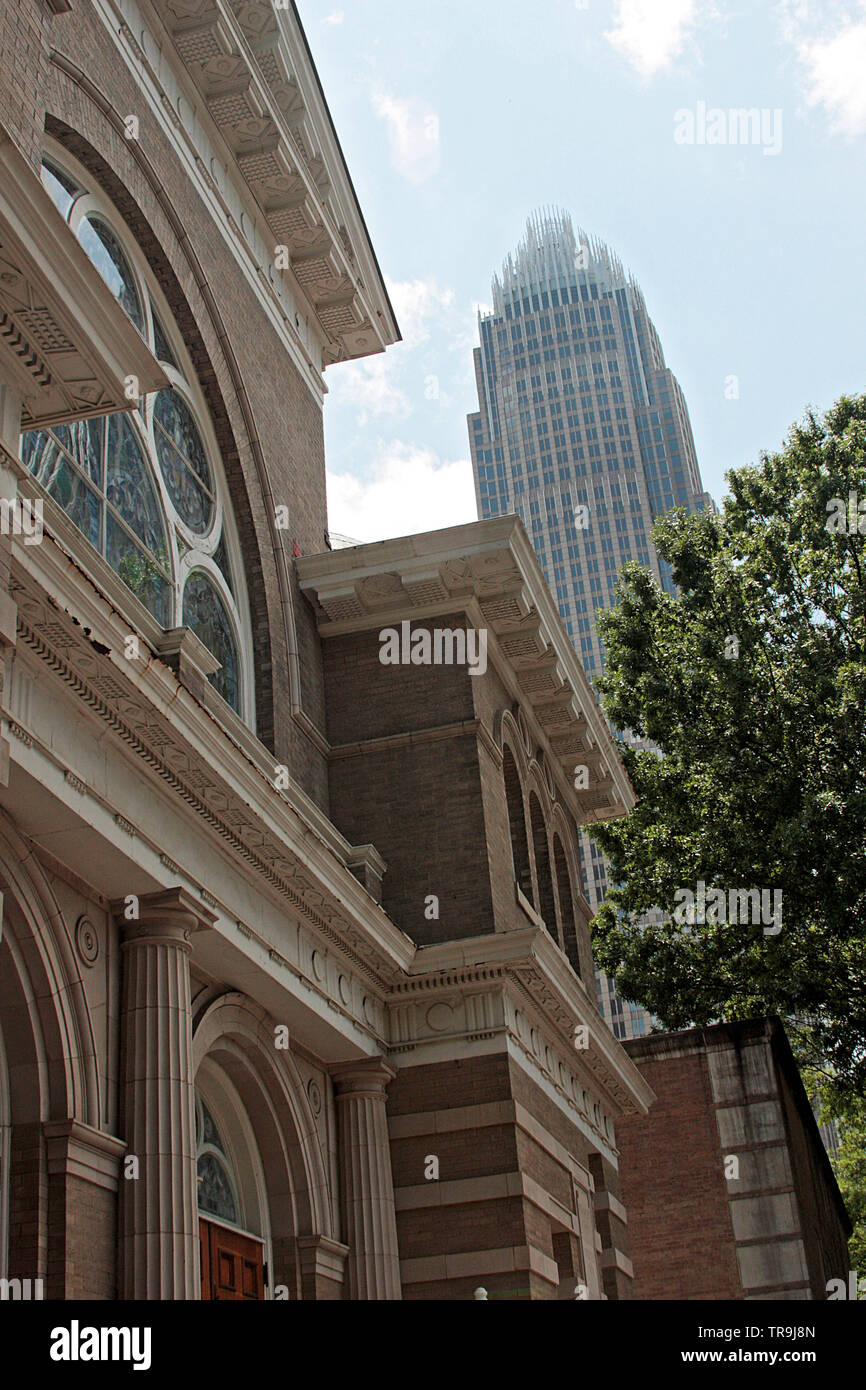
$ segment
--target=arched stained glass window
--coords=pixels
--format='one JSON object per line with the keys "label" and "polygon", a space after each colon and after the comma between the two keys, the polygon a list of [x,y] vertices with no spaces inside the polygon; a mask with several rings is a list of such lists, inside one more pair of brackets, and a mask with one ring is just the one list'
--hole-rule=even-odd
{"label": "arched stained glass window", "polygon": [[214,684],[227,703],[235,705],[238,671],[237,649],[226,607],[211,579],[203,571],[194,571],[186,581],[183,604],[183,625],[190,628],[221,663],[221,668],[212,679]]}
{"label": "arched stained glass window", "polygon": [[154,405],[154,423],[156,450],[165,483],[178,514],[191,530],[202,534],[209,529],[213,513],[213,484],[202,439],[191,410],[177,390],[168,389],[157,393]]}
{"label": "arched stained glass window", "polygon": [[200,1093],[196,1090],[195,1105],[196,1135],[196,1159],[198,1186],[198,1207],[200,1211],[236,1225],[241,1223],[241,1212],[237,1184],[226,1147],[215,1120]]}
{"label": "arched stained glass window", "polygon": [[141,399],[136,409],[102,418],[29,433],[21,441],[21,455],[26,466],[164,629],[188,624],[222,664],[210,682],[232,708],[249,718],[253,706],[251,661],[241,659],[250,649],[250,629],[242,567],[213,426],[189,356],[155,276],[116,210],[93,184],[92,177],[59,147],[43,160],[42,181],[82,246],[164,368],[171,386]]}

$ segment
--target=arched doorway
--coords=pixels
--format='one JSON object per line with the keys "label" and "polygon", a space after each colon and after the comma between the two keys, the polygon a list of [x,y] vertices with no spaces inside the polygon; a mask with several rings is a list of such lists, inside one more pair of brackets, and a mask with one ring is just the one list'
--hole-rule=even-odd
{"label": "arched doorway", "polygon": [[194,1097],[195,1109],[196,1172],[203,1300],[262,1301],[266,1296],[269,1236],[267,1208],[261,1165],[251,1127],[232,1083],[207,1059],[199,1071]]}
{"label": "arched doorway", "polygon": [[[290,1300],[334,1295],[321,1290],[324,1280],[335,1281],[336,1273],[325,1268],[343,1248],[336,1240],[335,1217],[327,1163],[308,1094],[289,1052],[275,1046],[275,1024],[263,1007],[235,992],[202,1000],[194,1020],[193,1044],[196,1088],[207,1105],[221,1137],[221,1149],[203,1148],[196,1156],[230,1160],[229,1190],[233,1193],[239,1220],[234,1223],[208,1209],[198,1211],[200,1219],[221,1228],[216,1238],[208,1228],[207,1239],[228,1242],[228,1232],[259,1244],[265,1266],[264,1297]],[[213,1164],[203,1163],[202,1178],[209,1180]],[[199,1201],[203,1207],[216,1205],[203,1192]],[[325,1264],[319,1269],[320,1246]]]}

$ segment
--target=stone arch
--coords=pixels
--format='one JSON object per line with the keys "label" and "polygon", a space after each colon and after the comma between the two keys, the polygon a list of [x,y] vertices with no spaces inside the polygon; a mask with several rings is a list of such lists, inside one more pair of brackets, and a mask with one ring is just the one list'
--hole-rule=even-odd
{"label": "stone arch", "polygon": [[3,929],[0,941],[0,1006],[9,1072],[9,1104],[12,1125],[42,1122],[49,1119],[76,1119],[92,1127],[99,1128],[99,1078],[96,1046],[80,970],[71,936],[53,890],[32,849],[20,836],[5,813],[0,812],[0,890],[3,894]]}
{"label": "stone arch", "polygon": [[[159,236],[119,172],[120,156],[114,162],[64,119],[50,111],[45,116],[45,131],[88,171],[119,210],[157,278],[182,335],[210,413],[231,500],[246,576],[262,575],[265,564],[253,518],[254,511],[235,432],[211,356],[189,298]],[[82,92],[90,99],[93,118],[105,127],[106,141],[134,163],[172,229],[185,276],[197,287],[214,338],[221,346],[239,411],[272,531],[273,550],[278,566],[282,547],[275,531],[275,514],[257,432],[229,338],[207,280],[169,196],[137,142],[123,139],[123,117],[70,60],[59,54],[54,55],[58,78],[74,82],[78,90],[73,99],[79,107]],[[256,735],[274,752],[275,741],[274,689],[261,673],[274,670],[271,631],[278,623],[264,583],[246,583],[254,658]],[[293,640],[295,619],[290,582],[277,573],[285,619]],[[289,652],[297,651],[297,642],[290,639]]]}
{"label": "stone arch", "polygon": [[263,1181],[266,1223],[272,1245],[274,1284],[286,1284],[292,1297],[300,1297],[300,1278],[296,1242],[299,1237],[316,1236],[335,1238],[327,1166],[306,1091],[291,1053],[275,1048],[275,1024],[263,1007],[239,993],[229,993],[205,1003],[193,1023],[193,1065],[195,1077],[205,1064],[218,1067],[231,1084],[245,1110],[256,1143]]}
{"label": "stone arch", "polygon": [[3,928],[0,937],[0,1030],[4,1053],[5,1115],[0,1116],[1,1191],[0,1240],[7,1233],[0,1259],[12,1277],[45,1278],[51,1200],[44,1127],[47,1121],[75,1121],[99,1129],[99,1072],[93,1030],[75,950],[55,894],[30,845],[18,834],[5,812],[0,812],[0,891],[3,901]]}

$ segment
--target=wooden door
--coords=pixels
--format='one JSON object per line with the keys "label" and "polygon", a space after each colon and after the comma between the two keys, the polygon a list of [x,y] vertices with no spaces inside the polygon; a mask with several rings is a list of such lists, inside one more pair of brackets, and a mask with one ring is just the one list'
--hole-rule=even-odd
{"label": "wooden door", "polygon": [[200,1218],[202,1300],[243,1300],[262,1301],[264,1297],[264,1263],[262,1242]]}

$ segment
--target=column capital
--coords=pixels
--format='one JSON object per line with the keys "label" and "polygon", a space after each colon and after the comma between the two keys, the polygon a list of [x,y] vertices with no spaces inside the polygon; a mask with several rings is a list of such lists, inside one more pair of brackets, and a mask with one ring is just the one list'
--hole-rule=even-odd
{"label": "column capital", "polygon": [[334,1064],[329,1069],[335,1090],[335,1097],[337,1101],[363,1096],[374,1099],[386,1100],[387,1087],[397,1074],[396,1069],[383,1058],[378,1056]]}
{"label": "column capital", "polygon": [[[175,944],[191,951],[190,938],[194,932],[211,928],[216,920],[215,914],[182,886],[145,895],[133,895],[111,902],[111,912],[123,934],[123,947],[150,944]],[[138,915],[129,917],[131,905]],[[130,902],[134,896],[137,908]]]}

